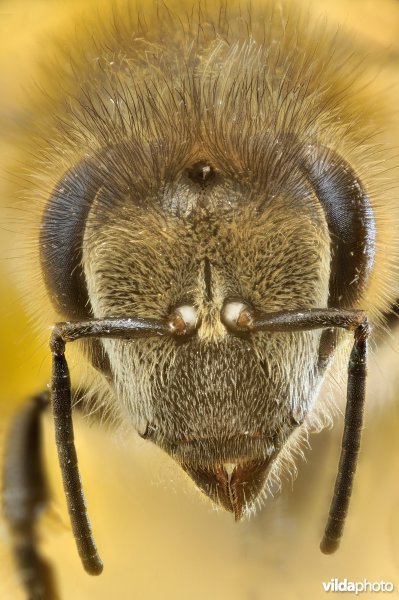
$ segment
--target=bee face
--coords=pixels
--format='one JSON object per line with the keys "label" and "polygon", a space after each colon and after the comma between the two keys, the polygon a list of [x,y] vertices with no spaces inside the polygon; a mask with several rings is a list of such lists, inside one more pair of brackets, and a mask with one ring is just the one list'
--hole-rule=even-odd
{"label": "bee face", "polygon": [[191,308],[195,327],[193,333],[178,341],[161,339],[125,341],[106,340],[105,344],[117,396],[124,399],[126,414],[139,430],[151,426],[152,439],[193,472],[195,468],[220,469],[223,463],[258,461],[266,468],[293,430],[293,411],[302,421],[312,405],[319,379],[317,367],[320,332],[291,334],[260,334],[254,337],[230,335],[222,320],[226,305],[237,299],[268,312],[304,306],[312,307],[325,304],[328,292],[327,260],[330,248],[323,238],[323,227],[312,219],[312,208],[321,222],[315,203],[295,221],[290,199],[280,197],[271,207],[265,193],[251,191],[250,184],[245,191],[218,171],[209,186],[191,181],[184,169],[177,182],[172,182],[174,200],[182,208],[183,216],[171,216],[167,206],[171,193],[168,188],[141,207],[131,198],[122,200],[120,209],[107,214],[107,203],[97,198],[88,217],[85,236],[84,266],[95,317],[135,315],[166,318],[181,306]]}
{"label": "bee face", "polygon": [[[36,135],[38,160],[31,166],[41,174],[30,191],[42,198],[35,223],[39,249],[36,260],[57,320],[80,322],[139,319],[166,324],[168,332],[128,338],[107,333],[83,340],[80,351],[86,360],[90,381],[109,412],[170,454],[208,497],[239,517],[250,512],[282,459],[309,429],[326,372],[339,351],[346,358],[345,334],[336,334],[325,320],[306,328],[272,329],[251,326],[258,316],[290,314],[323,309],[334,311],[366,310],[373,325],[379,326],[382,314],[396,298],[397,287],[393,280],[399,209],[376,184],[383,168],[367,168],[384,121],[363,91],[363,79],[345,41],[309,25],[294,8],[254,7],[245,14],[233,3],[215,11],[158,8],[146,22],[116,10],[114,25],[101,25],[94,46],[87,35],[82,50],[61,55],[61,88],[45,99]],[[51,131],[50,143],[40,131]],[[345,328],[357,329],[360,320]]]}

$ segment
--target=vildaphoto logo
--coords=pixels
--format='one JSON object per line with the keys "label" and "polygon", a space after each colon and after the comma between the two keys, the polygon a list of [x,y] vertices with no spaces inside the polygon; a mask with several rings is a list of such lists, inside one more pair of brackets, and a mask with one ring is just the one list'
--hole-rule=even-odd
{"label": "vildaphoto logo", "polygon": [[333,577],[329,582],[322,582],[323,587],[325,592],[347,592],[354,593],[357,595],[366,592],[386,592],[391,593],[394,589],[394,584],[390,581],[376,581],[372,582],[365,579],[361,581],[351,581],[346,578],[342,580]]}

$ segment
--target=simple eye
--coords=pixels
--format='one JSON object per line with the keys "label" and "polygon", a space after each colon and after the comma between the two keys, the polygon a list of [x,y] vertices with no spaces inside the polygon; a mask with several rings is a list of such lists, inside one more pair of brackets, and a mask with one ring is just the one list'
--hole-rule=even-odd
{"label": "simple eye", "polygon": [[215,175],[215,171],[213,167],[208,163],[204,161],[201,161],[196,163],[187,170],[187,175],[192,181],[201,185],[205,185],[214,179]]}
{"label": "simple eye", "polygon": [[198,315],[196,308],[192,305],[182,305],[175,308],[168,318],[167,320],[171,333],[175,335],[190,335],[197,329]]}

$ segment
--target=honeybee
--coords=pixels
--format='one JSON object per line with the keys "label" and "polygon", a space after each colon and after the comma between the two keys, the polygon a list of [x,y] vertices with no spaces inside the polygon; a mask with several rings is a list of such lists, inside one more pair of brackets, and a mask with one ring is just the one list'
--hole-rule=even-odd
{"label": "honeybee", "polygon": [[[234,1],[211,6],[195,3],[104,4],[101,16],[91,5],[73,25],[61,44],[53,43],[56,61],[45,55],[46,92],[33,101],[35,118],[24,141],[22,197],[21,248],[31,239],[36,247],[23,255],[25,286],[40,300],[40,325],[46,336],[51,323],[52,376],[50,390],[34,397],[17,414],[10,428],[3,471],[3,506],[22,579],[31,597],[57,597],[53,568],[42,555],[37,540],[38,512],[50,499],[41,453],[40,419],[51,403],[59,461],[72,529],[83,566],[89,574],[101,574],[102,563],[91,528],[77,463],[71,407],[140,435],[169,454],[212,502],[233,514],[236,520],[251,515],[298,453],[310,432],[329,423],[336,393],[347,397],[341,456],[322,548],[327,554],[337,550],[342,534],[358,458],[365,396],[368,341],[383,336],[398,295],[399,207],[395,194],[396,166],[393,106],[395,92],[372,79],[345,34],[309,18],[308,12],[293,4],[258,3],[245,7]],[[330,383],[347,371],[346,393]]]}

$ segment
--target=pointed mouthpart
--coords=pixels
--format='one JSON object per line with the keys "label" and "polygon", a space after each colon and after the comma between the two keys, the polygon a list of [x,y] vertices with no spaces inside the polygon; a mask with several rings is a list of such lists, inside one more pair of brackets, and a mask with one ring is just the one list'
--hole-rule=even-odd
{"label": "pointed mouthpart", "polygon": [[265,485],[271,460],[269,459],[251,460],[234,463],[225,463],[201,466],[189,464],[182,464],[182,468],[193,480],[201,491],[207,495],[212,501],[221,506],[226,510],[233,513],[236,521],[239,521],[252,506],[263,490]]}

